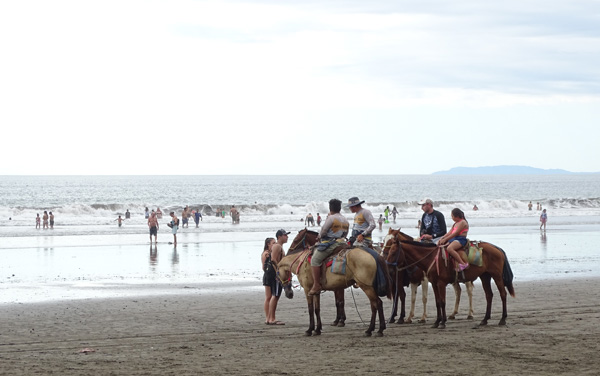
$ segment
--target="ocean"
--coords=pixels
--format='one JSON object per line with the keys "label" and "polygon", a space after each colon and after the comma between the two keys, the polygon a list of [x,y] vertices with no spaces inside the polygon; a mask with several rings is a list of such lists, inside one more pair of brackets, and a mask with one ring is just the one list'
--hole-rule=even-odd
{"label": "ocean", "polygon": [[[337,198],[344,202],[357,195],[377,218],[387,206],[398,208],[399,217],[373,233],[375,240],[382,240],[388,229],[401,227],[405,233],[417,236],[416,224],[422,213],[418,202],[425,198],[432,198],[451,226],[450,211],[455,207],[463,209],[470,224],[469,238],[490,241],[507,251],[517,281],[567,277],[583,277],[600,273],[600,257],[592,246],[600,239],[600,175],[484,175],[306,176],[0,176],[0,269],[0,303],[28,302],[52,299],[72,299],[129,294],[197,291],[182,286],[221,284],[261,288],[260,254],[265,237],[274,236],[276,229],[283,228],[294,233],[305,227],[304,219],[308,213],[326,215],[328,199]],[[189,229],[180,229],[177,249],[168,243],[173,239],[167,224],[169,210],[179,215],[185,205],[204,214],[198,229],[192,220]],[[148,230],[144,214],[145,207],[163,210],[157,250],[150,248]],[[35,229],[35,216],[46,210],[55,214],[54,230]],[[230,218],[215,217],[215,210],[229,210],[233,204],[241,213],[239,224],[232,224]],[[548,211],[548,230],[540,232],[538,202]],[[132,217],[118,228],[116,218],[128,209]],[[343,213],[351,222],[353,215],[346,209]],[[530,211],[527,206],[531,200],[534,209]]]}

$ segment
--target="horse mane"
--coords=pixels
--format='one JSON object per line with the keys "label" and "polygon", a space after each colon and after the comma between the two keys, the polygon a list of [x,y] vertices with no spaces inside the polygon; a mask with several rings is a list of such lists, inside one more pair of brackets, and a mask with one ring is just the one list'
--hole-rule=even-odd
{"label": "horse mane", "polygon": [[400,243],[413,245],[418,247],[422,247],[431,248],[436,247],[438,246],[434,243],[428,243],[412,241],[404,240],[400,240]]}
{"label": "horse mane", "polygon": [[304,249],[297,249],[299,248],[289,251],[289,249],[287,254],[286,252],[286,256],[287,256],[299,253],[304,251]]}

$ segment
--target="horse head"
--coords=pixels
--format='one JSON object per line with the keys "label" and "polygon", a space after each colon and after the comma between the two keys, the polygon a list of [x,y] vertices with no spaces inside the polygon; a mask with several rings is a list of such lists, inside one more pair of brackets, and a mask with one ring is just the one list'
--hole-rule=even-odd
{"label": "horse head", "polygon": [[298,251],[302,251],[306,249],[315,244],[318,236],[317,232],[305,228],[305,229],[299,231],[299,232],[294,239],[288,250],[288,254]]}
{"label": "horse head", "polygon": [[291,266],[284,256],[276,268],[276,277],[281,284],[284,290],[285,294],[288,299],[292,299],[294,294],[292,288],[292,277]]}
{"label": "horse head", "polygon": [[400,241],[406,234],[401,233],[400,229],[396,230],[390,228],[387,235],[385,236],[383,244],[384,244],[383,249],[382,256],[385,260],[388,266],[399,266],[399,264],[403,264],[405,261],[404,256],[401,251]]}

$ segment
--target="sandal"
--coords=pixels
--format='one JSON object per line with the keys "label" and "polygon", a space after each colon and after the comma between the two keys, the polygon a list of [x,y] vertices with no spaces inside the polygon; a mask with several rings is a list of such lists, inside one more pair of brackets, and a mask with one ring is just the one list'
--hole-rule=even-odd
{"label": "sandal", "polygon": [[469,264],[467,263],[463,263],[465,264],[459,264],[459,270],[462,271],[463,271],[469,267]]}
{"label": "sandal", "polygon": [[285,325],[285,322],[277,321],[273,322],[268,322],[267,325]]}

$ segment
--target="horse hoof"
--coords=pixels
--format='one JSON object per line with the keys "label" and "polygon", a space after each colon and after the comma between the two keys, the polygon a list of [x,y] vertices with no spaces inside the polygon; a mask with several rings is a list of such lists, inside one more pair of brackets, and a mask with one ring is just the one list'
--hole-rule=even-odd
{"label": "horse hoof", "polygon": [[339,324],[337,323],[339,322],[335,321],[331,323],[331,326],[336,326]]}
{"label": "horse hoof", "polygon": [[383,337],[383,332],[377,332],[376,336],[379,337]]}
{"label": "horse hoof", "polygon": [[487,324],[487,320],[483,320],[485,321],[481,321],[479,325],[480,326],[486,326]]}
{"label": "horse hoof", "polygon": [[306,331],[305,334],[305,336],[312,336],[312,331]]}
{"label": "horse hoof", "polygon": [[425,322],[427,321],[422,319],[417,322],[419,323],[427,323]]}
{"label": "horse hoof", "polygon": [[438,329],[445,329],[446,327],[446,325],[444,324],[440,324],[438,327]]}
{"label": "horse hoof", "polygon": [[406,322],[404,320],[400,320],[400,319],[395,323],[398,324],[403,324]]}
{"label": "horse hoof", "polygon": [[471,315],[469,315],[468,317],[467,315],[467,320],[472,320],[475,318]]}
{"label": "horse hoof", "polygon": [[345,323],[343,322],[339,322],[337,325],[337,327],[345,327]]}
{"label": "horse hoof", "polygon": [[321,331],[315,331],[315,335],[317,336],[321,335]]}
{"label": "horse hoof", "polygon": [[[389,324],[390,322],[390,324],[395,322],[395,319],[391,318],[390,318],[388,322]],[[400,321],[399,319],[398,321]]]}
{"label": "horse hoof", "polygon": [[456,316],[452,315],[447,318],[450,320],[455,320],[455,317]]}
{"label": "horse hoof", "polygon": [[367,337],[371,337],[372,333],[367,331],[366,333],[365,331],[365,336]]}
{"label": "horse hoof", "polygon": [[498,325],[501,326],[505,326],[506,324],[506,323],[505,319],[501,319]]}
{"label": "horse hoof", "polygon": [[432,328],[438,328],[439,326],[439,324],[438,323],[434,323],[431,327]]}

